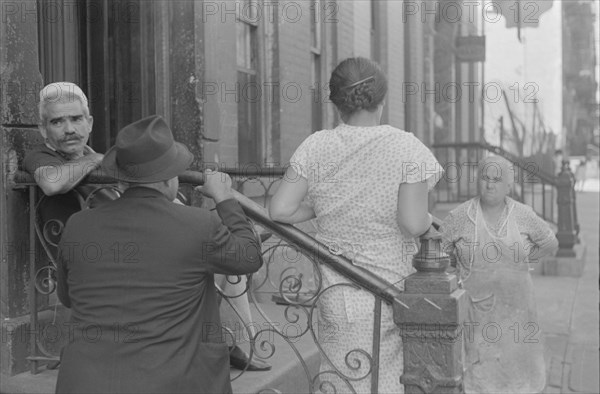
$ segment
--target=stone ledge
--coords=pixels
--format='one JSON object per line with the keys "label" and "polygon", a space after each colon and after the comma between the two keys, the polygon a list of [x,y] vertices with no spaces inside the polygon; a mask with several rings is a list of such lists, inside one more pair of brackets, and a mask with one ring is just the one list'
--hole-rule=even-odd
{"label": "stone ledge", "polygon": [[[3,320],[0,327],[2,341],[0,345],[1,352],[0,371],[3,375],[11,376],[28,371],[30,367],[30,363],[26,358],[30,356],[31,342],[31,332],[34,331],[37,337],[42,343],[47,350],[54,354],[58,354],[61,347],[66,341],[67,335],[61,330],[62,324],[65,320],[68,313],[66,308],[62,307],[58,310],[56,316],[53,310],[46,310],[38,312],[38,318],[37,327],[32,328],[30,322],[30,315],[9,319]],[[39,366],[45,363],[40,361]]]}
{"label": "stone ledge", "polygon": [[532,274],[536,275],[570,277],[581,277],[584,269],[587,247],[583,241],[573,247],[575,253],[575,257],[558,257],[554,256],[541,259],[540,263],[535,265]]}
{"label": "stone ledge", "polygon": [[[273,366],[272,371],[251,372],[247,371],[237,378],[241,371],[235,369],[231,369],[232,387],[234,393],[238,394],[311,392],[310,383],[306,376],[303,366],[306,366],[311,377],[313,377],[318,373],[320,360],[319,352],[311,336],[308,332],[301,337],[292,341],[299,354],[295,352],[284,339],[277,335],[273,337],[276,351],[269,357],[264,360]],[[12,376],[3,373],[0,377],[0,393],[49,394],[54,392],[58,370],[48,370],[42,366],[39,373],[35,375],[27,372]],[[271,319],[276,322],[285,321],[285,307],[271,303],[260,305],[261,309]],[[260,326],[266,321],[256,308],[252,305],[252,314]],[[302,356],[305,365],[298,359],[298,355]],[[265,350],[268,354],[269,345]],[[24,318],[28,322],[28,316]]]}

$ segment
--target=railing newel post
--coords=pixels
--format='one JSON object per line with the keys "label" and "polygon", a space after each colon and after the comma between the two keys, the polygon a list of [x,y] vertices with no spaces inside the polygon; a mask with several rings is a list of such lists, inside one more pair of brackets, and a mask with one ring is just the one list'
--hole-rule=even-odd
{"label": "railing newel post", "polygon": [[556,236],[559,243],[559,249],[557,253],[557,257],[573,257],[576,255],[574,247],[578,242],[578,238],[579,226],[577,222],[576,201],[576,196],[574,187],[575,183],[575,178],[569,166],[569,161],[563,160],[561,171],[558,176],[557,189],[558,221],[558,230]]}
{"label": "railing newel post", "polygon": [[421,248],[414,257],[413,265],[418,271],[405,279],[405,291],[397,297],[394,303],[394,319],[400,330],[400,334],[403,340],[404,371],[400,379],[404,385],[406,393],[464,393],[463,378],[463,324],[466,312],[464,290],[459,289],[457,277],[446,272],[450,262],[450,257],[441,250],[441,235],[432,228],[421,237]]}

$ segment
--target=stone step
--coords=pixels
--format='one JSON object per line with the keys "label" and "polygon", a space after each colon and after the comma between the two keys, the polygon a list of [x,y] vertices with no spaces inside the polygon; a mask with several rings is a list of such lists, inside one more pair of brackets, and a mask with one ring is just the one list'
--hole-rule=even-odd
{"label": "stone step", "polygon": [[[298,338],[290,338],[288,342],[280,335],[267,330],[268,326],[265,317],[277,328],[283,333],[289,336],[294,336],[306,330],[306,319],[294,323],[290,322],[296,312],[301,318],[305,314],[296,308],[267,302],[251,306],[254,322],[260,330],[265,330],[259,336],[255,347],[259,350],[256,354],[273,367],[270,371],[258,372],[245,372],[232,382],[233,392],[237,394],[246,393],[250,394],[263,393],[311,393],[310,386],[312,377],[318,372],[319,364],[319,356],[317,347],[312,338],[310,330],[306,332]],[[240,371],[232,369],[232,379],[239,375]],[[249,351],[248,343],[240,345],[243,349]],[[290,318],[285,318],[286,308],[288,308]],[[259,309],[266,315],[260,313]]]}
{"label": "stone step", "polygon": [[[291,340],[289,343],[277,334],[267,331],[263,331],[256,346],[260,352],[256,354],[262,356],[264,361],[272,365],[272,370],[259,372],[241,371],[233,368],[231,373],[233,392],[253,394],[262,392],[277,393],[298,393],[309,392],[310,382],[307,373],[312,377],[316,374],[319,366],[319,360],[318,351],[310,332],[306,332],[301,338]],[[47,370],[42,366],[39,373],[35,375],[27,372],[11,376],[1,375],[0,380],[0,393],[4,394],[13,393],[41,394],[54,393],[58,370]],[[277,327],[290,336],[299,331],[300,325],[288,321],[285,317],[285,306],[269,303],[257,305],[267,318]],[[269,328],[265,318],[256,307],[252,305],[252,314],[255,324],[263,330]],[[241,347],[248,351],[248,343],[240,343]],[[274,346],[268,343],[261,343],[260,339],[269,340]]]}

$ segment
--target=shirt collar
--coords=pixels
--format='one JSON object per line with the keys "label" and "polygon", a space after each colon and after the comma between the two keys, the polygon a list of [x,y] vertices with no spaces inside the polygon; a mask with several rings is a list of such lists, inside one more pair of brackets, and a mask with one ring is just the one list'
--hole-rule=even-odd
{"label": "shirt collar", "polygon": [[167,197],[164,194],[157,190],[142,186],[134,186],[127,189],[123,194],[121,198],[163,198],[168,201]]}

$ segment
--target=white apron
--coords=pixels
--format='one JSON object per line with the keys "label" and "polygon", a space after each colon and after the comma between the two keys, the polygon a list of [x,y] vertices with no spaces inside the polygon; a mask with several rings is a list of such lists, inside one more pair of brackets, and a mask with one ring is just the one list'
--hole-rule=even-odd
{"label": "white apron", "polygon": [[465,392],[470,393],[534,393],[541,392],[545,386],[545,368],[542,339],[537,317],[533,285],[522,240],[517,225],[510,212],[503,226],[507,226],[507,236],[498,238],[487,227],[478,202],[476,218],[476,242],[475,252],[472,256],[470,276],[464,281],[464,287],[467,291],[469,302],[468,317],[464,327],[465,339]]}

